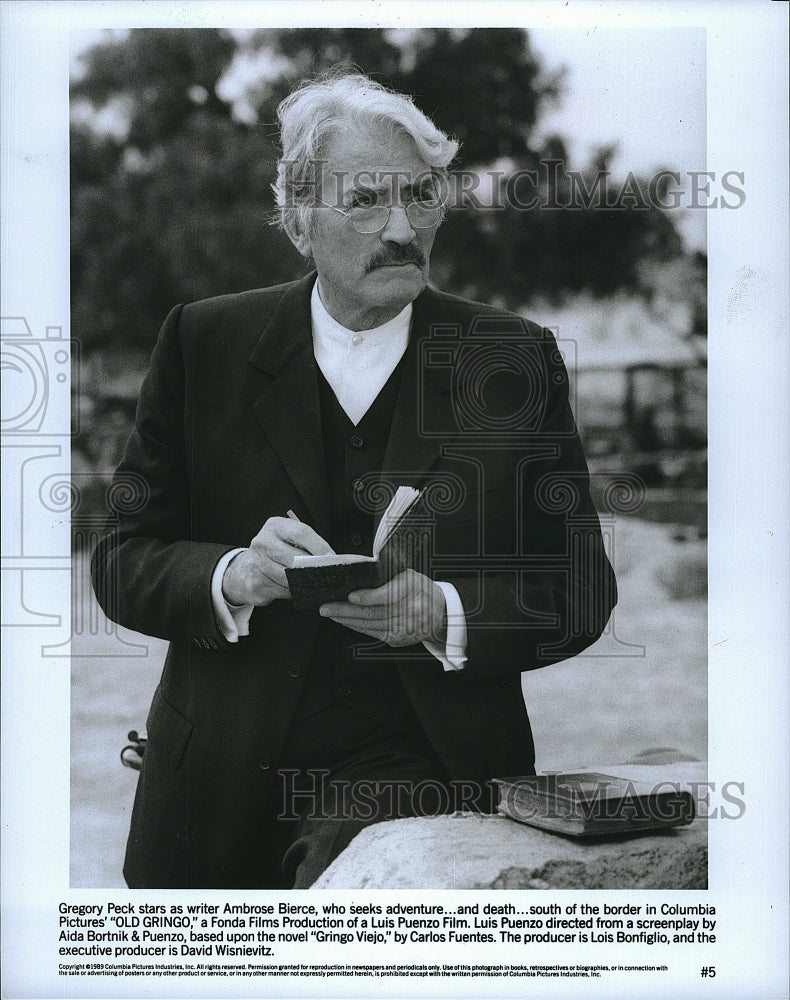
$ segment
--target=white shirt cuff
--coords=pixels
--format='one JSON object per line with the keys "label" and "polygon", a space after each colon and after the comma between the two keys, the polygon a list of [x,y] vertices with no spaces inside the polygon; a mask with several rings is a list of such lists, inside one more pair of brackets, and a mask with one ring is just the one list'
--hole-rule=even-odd
{"label": "white shirt cuff", "polygon": [[226,569],[235,556],[244,551],[241,547],[225,554],[216,565],[211,582],[211,595],[214,612],[218,626],[227,641],[234,643],[238,642],[240,636],[249,636],[249,622],[253,609],[253,605],[245,605],[237,606],[229,604],[222,593],[222,582]]}
{"label": "white shirt cuff", "polygon": [[423,644],[428,651],[442,663],[445,671],[457,671],[463,669],[467,659],[466,655],[467,633],[465,615],[461,599],[456,589],[451,583],[436,581],[444,593],[446,605],[447,633],[445,647],[425,640]]}

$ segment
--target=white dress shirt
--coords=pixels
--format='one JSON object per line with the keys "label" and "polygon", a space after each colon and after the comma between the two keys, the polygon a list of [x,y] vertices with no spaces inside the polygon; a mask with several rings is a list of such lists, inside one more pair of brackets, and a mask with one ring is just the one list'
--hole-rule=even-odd
{"label": "white dress shirt", "polygon": [[[353,424],[357,425],[378,395],[402,357],[408,344],[412,309],[411,303],[395,317],[379,327],[364,331],[351,331],[339,324],[324,308],[316,281],[311,298],[311,314],[314,354],[318,365],[342,407]],[[447,639],[444,647],[428,641],[423,642],[426,649],[442,663],[446,671],[462,669],[466,660],[466,623],[462,602],[455,587],[448,582],[436,581],[446,599]],[[237,549],[225,554],[216,566],[212,579],[212,600],[217,621],[226,639],[232,643],[249,634],[249,620],[253,610],[253,605],[235,606],[227,604],[222,593],[222,581],[226,567],[242,549]]]}

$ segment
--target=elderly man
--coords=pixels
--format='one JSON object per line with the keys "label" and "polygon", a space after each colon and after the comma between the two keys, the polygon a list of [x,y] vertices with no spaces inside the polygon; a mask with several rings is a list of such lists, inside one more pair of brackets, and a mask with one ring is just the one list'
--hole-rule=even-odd
{"label": "elderly man", "polygon": [[[283,228],[314,270],[297,282],[175,307],[164,323],[139,400],[136,424],[117,477],[145,483],[145,503],[124,512],[93,555],[93,586],[107,614],[127,627],[170,640],[169,651],[148,719],[148,742],[136,795],[124,872],[131,887],[308,887],[363,825],[394,817],[466,808],[491,811],[490,778],[534,771],[534,749],[520,684],[521,672],[575,655],[602,633],[615,600],[615,586],[588,491],[587,470],[568,402],[568,379],[552,335],[519,317],[433,290],[427,283],[431,249],[442,219],[449,165],[458,147],[405,98],[359,75],[345,75],[305,84],[280,105],[283,155],[275,188]],[[285,574],[297,554],[370,553],[377,517],[399,484],[423,488],[429,519],[424,558],[377,589],[357,591],[314,612],[296,609]]]}

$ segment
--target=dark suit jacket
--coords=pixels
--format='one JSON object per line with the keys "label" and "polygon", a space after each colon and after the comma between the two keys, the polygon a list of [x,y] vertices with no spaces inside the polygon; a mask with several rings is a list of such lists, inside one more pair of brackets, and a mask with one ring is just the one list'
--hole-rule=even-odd
{"label": "dark suit jacket", "polygon": [[[230,645],[217,627],[210,596],[211,574],[224,552],[248,544],[266,519],[292,508],[321,534],[328,533],[329,509],[309,306],[313,275],[294,283],[177,306],[164,323],[140,397],[136,424],[116,480],[118,522],[94,553],[92,568],[96,593],[108,616],[128,627],[171,642],[147,723],[149,740],[137,792],[125,872],[132,886],[243,885],[245,865],[260,847],[254,840],[315,643],[319,617],[279,600],[252,613],[250,636]],[[400,676],[426,734],[453,779],[476,781],[534,769],[534,749],[520,686],[520,672],[575,655],[603,631],[617,595],[588,491],[587,470],[568,402],[568,379],[549,331],[497,310],[427,288],[414,303],[412,330],[383,470],[394,484],[430,485],[436,514],[430,573],[457,586],[469,623],[466,669],[450,674],[420,646],[382,652],[398,659]]]}

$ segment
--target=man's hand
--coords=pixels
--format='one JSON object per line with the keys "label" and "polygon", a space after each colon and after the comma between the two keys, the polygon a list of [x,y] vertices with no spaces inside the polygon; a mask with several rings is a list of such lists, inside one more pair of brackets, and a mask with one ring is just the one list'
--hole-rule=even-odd
{"label": "man's hand", "polygon": [[293,567],[294,557],[307,554],[322,555],[334,553],[332,547],[308,525],[285,517],[272,517],[267,520],[248,548],[236,556],[227,567],[222,582],[223,597],[232,605],[250,605],[264,606],[279,598],[291,598],[284,569]]}
{"label": "man's hand", "polygon": [[426,576],[410,569],[403,572],[379,588],[352,592],[346,602],[333,602],[321,606],[320,614],[352,629],[396,647],[427,641],[443,644],[446,640],[445,599],[441,588]]}

